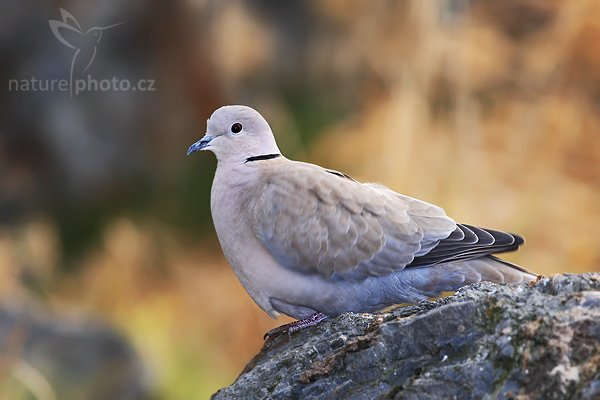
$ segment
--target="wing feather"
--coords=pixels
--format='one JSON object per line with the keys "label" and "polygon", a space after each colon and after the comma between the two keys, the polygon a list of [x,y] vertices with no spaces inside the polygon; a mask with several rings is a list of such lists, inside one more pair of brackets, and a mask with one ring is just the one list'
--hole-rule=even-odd
{"label": "wing feather", "polygon": [[423,267],[452,261],[467,260],[492,254],[515,250],[524,242],[522,238],[513,234],[456,223],[448,217],[441,208],[413,198],[396,193],[384,186],[372,183],[362,184],[341,173],[333,172],[311,164],[289,162],[268,173],[264,190],[254,205],[253,213],[255,233],[265,247],[282,266],[307,273],[319,274],[330,279],[360,280],[370,276],[383,276],[404,268]]}
{"label": "wing feather", "polygon": [[432,250],[443,239],[455,233],[456,225],[440,208],[412,198],[398,194],[381,185],[359,183],[342,174],[334,174],[329,171],[310,164],[291,162],[268,173],[264,190],[254,206],[253,212],[255,232],[265,247],[282,266],[304,272],[319,274],[327,278],[358,279],[373,275],[387,275],[408,265],[418,256]]}
{"label": "wing feather", "polygon": [[520,236],[513,234],[461,224],[458,224],[456,230],[445,239],[441,240],[438,245],[434,247],[426,254],[417,256],[407,267],[414,267],[429,266],[451,261],[466,260],[488,255],[493,254],[516,250],[524,241]]}

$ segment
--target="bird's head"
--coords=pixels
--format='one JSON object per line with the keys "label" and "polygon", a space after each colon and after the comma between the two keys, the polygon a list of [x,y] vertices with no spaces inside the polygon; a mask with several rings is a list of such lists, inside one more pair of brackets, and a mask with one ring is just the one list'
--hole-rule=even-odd
{"label": "bird's head", "polygon": [[246,106],[233,105],[221,107],[215,111],[207,121],[207,130],[205,136],[188,148],[187,155],[200,150],[210,150],[215,154],[219,162],[245,162],[248,158],[271,154],[280,154],[279,150],[270,127],[265,119],[255,110]]}
{"label": "bird's head", "polygon": [[89,29],[85,34],[86,36],[91,42],[98,43],[101,41],[103,31],[101,28],[96,27]]}
{"label": "bird's head", "polygon": [[113,24],[108,26],[100,27],[94,27],[89,29],[85,34],[90,40],[96,42],[94,43],[99,43],[101,40],[103,32],[104,31],[117,26],[124,24],[126,22],[121,22],[119,23]]}

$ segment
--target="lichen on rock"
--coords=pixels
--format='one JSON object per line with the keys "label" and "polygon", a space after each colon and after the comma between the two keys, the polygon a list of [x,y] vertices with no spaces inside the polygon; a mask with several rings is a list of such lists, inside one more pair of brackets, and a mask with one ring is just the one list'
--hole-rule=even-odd
{"label": "lichen on rock", "polygon": [[534,282],[517,285],[504,285],[481,283],[462,288],[453,296],[374,314],[345,314],[288,337],[284,335],[267,342],[259,354],[251,361],[233,384],[215,393],[214,399],[246,398],[355,399],[395,398],[404,399],[449,398],[497,399],[528,398],[561,399],[569,398],[600,399],[600,274],[544,276]]}

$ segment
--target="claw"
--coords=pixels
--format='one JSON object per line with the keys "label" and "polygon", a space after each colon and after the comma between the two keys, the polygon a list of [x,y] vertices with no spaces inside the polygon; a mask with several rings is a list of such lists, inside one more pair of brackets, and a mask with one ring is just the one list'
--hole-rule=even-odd
{"label": "claw", "polygon": [[272,339],[286,332],[291,338],[291,334],[295,332],[311,326],[315,326],[316,325],[323,320],[328,318],[326,314],[320,313],[316,313],[304,319],[296,321],[280,326],[269,331],[264,335],[263,339],[266,340]]}

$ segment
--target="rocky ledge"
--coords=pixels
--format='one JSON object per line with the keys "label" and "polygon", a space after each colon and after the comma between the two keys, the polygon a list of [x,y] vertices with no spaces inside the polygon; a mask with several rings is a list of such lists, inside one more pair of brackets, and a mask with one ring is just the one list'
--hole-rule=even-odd
{"label": "rocky ledge", "polygon": [[232,385],[217,392],[212,399],[267,399],[287,398],[310,399],[378,399],[385,398],[408,399],[448,398],[467,399],[600,399],[600,273],[543,277],[534,282],[513,286],[482,283],[463,288],[452,296],[376,314],[346,314],[295,334],[280,336],[268,342]]}

